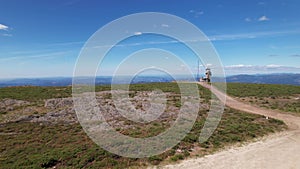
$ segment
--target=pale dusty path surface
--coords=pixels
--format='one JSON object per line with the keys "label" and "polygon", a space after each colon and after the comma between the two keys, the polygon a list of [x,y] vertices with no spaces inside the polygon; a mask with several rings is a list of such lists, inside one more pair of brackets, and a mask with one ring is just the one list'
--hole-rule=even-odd
{"label": "pale dusty path surface", "polygon": [[[164,168],[196,169],[200,168],[226,169],[287,169],[300,169],[300,118],[292,115],[266,109],[260,108],[243,103],[236,100],[228,96],[226,98],[226,105],[229,107],[246,112],[262,115],[282,120],[287,124],[289,129],[287,131],[269,136],[257,142],[240,147],[236,147],[203,157],[194,159],[185,160],[178,164],[164,166]],[[210,86],[204,83],[198,83],[201,85],[209,89],[219,98],[223,98],[225,94]],[[224,99],[220,99],[222,100],[224,103]]]}

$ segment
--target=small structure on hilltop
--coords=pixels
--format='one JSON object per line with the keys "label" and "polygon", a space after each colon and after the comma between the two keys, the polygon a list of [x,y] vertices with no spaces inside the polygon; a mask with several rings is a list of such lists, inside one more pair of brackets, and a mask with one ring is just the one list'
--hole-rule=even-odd
{"label": "small structure on hilltop", "polygon": [[210,68],[206,68],[205,77],[201,77],[200,82],[210,82],[211,80],[212,73],[211,72]]}

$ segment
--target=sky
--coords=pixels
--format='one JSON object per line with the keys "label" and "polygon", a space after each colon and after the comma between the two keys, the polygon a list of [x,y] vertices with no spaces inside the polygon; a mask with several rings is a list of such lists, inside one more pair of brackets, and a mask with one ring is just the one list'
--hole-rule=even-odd
{"label": "sky", "polygon": [[[113,0],[107,1],[85,0],[26,0],[22,1],[16,0],[0,0],[0,78],[55,77],[72,76],[80,52],[89,38],[99,29],[110,22],[127,15],[143,12],[160,12],[174,15],[184,19],[193,24],[205,34],[211,42],[219,56],[222,64],[227,75],[240,74],[292,73],[300,73],[300,0],[190,0],[186,1],[172,0]],[[183,44],[174,42],[170,37],[135,32],[132,37],[123,40],[109,52],[97,70],[97,75],[111,75],[122,61],[131,54],[144,49],[157,48],[168,51],[180,57],[187,65],[174,66],[170,64],[169,68],[174,67],[174,72],[180,74],[187,66],[193,73],[197,73],[197,59]],[[161,52],[164,59],[170,60],[164,64],[172,63],[167,52]],[[152,57],[150,52],[141,52],[142,57]],[[162,28],[171,29],[169,25],[161,24]],[[201,72],[209,65],[202,65]],[[119,31],[127,32],[120,26]],[[124,69],[124,74],[129,73]],[[145,58],[145,62],[150,60]]]}

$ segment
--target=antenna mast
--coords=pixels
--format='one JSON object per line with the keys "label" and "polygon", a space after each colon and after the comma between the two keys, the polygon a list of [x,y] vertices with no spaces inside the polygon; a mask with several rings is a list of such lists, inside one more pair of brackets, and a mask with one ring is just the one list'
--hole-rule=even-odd
{"label": "antenna mast", "polygon": [[198,81],[200,77],[199,78],[200,70],[199,71],[200,64],[200,60],[198,59],[197,73],[197,81]]}

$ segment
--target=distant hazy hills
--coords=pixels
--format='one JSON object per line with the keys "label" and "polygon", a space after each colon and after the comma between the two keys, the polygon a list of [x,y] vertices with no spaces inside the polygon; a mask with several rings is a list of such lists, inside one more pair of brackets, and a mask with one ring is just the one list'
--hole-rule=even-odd
{"label": "distant hazy hills", "polygon": [[[274,84],[281,84],[300,85],[300,74],[269,74],[265,75],[239,75],[229,76],[226,78],[227,82],[251,83]],[[72,85],[72,77],[58,77],[56,78],[26,78],[12,79],[8,80],[0,79],[0,87],[17,86],[68,86]],[[175,80],[169,76],[140,76],[133,79],[132,83],[141,83],[162,82],[170,82]],[[113,77],[97,77],[94,82],[98,85],[103,84],[108,84],[112,83],[112,78]],[[127,83],[129,79],[126,77],[122,77],[113,82],[118,84]],[[181,76],[177,79],[185,81],[191,81],[194,79],[186,79],[186,76]],[[83,84],[89,78],[83,78],[81,80]],[[218,78],[213,78],[217,81],[218,81]]]}
{"label": "distant hazy hills", "polygon": [[[7,79],[0,79],[0,87],[19,86],[68,86],[72,85],[72,77],[54,77],[52,78],[29,78]],[[122,84],[130,82],[129,78],[127,76],[115,78],[114,79],[110,76],[100,76],[102,77],[91,78],[87,77],[83,77],[76,80],[77,83],[89,84],[91,81],[95,80],[95,84],[97,85],[110,84],[112,83],[117,84]],[[134,78],[131,82],[132,83],[142,83],[161,82],[170,82],[175,80],[171,77],[167,77],[143,76],[139,76]]]}
{"label": "distant hazy hills", "polygon": [[252,83],[271,84],[285,84],[296,85],[300,85],[300,74],[268,74],[266,75],[238,75],[230,76],[226,78],[227,82],[231,82],[248,83]]}

